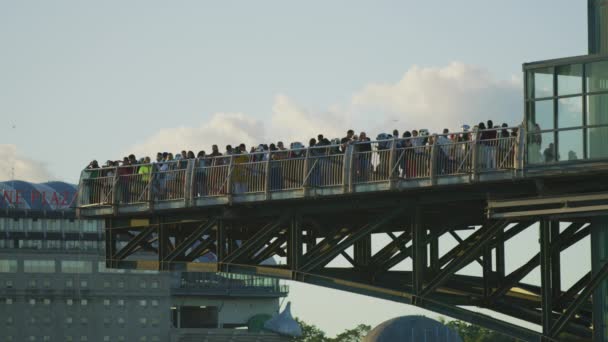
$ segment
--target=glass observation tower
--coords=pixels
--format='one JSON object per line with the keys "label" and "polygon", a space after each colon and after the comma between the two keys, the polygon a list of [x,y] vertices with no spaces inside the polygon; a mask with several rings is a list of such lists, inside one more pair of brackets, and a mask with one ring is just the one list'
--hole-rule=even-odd
{"label": "glass observation tower", "polygon": [[[525,76],[525,119],[527,150],[527,167],[547,167],[550,163],[557,167],[583,160],[590,161],[608,158],[608,0],[588,0],[588,55],[527,63],[523,65]],[[593,295],[594,341],[608,341],[608,281],[604,282]],[[608,219],[598,217],[598,222],[591,231],[592,267],[594,274],[608,260]]]}

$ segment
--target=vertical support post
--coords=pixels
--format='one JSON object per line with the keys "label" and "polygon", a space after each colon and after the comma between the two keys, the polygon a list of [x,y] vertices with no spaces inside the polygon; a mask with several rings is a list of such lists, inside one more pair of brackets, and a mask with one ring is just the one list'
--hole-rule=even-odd
{"label": "vertical support post", "polygon": [[427,253],[426,234],[426,230],[422,222],[421,213],[420,208],[416,208],[414,217],[411,228],[413,232],[412,236],[413,246],[413,282],[414,294],[417,296],[423,291],[424,277],[426,270],[427,261],[426,260]]}
{"label": "vertical support post", "polygon": [[397,155],[396,150],[397,138],[399,137],[393,137],[392,139],[391,146],[389,154],[389,161],[388,165],[390,174],[388,175],[389,177],[389,187],[390,189],[394,189],[396,184],[397,177],[399,172],[398,166],[396,164],[397,159],[396,157]]}
{"label": "vertical support post", "polygon": [[344,193],[352,192],[353,172],[352,173],[353,167],[353,152],[354,150],[353,145],[348,144],[345,151],[343,161],[343,189]]}
{"label": "vertical support post", "polygon": [[354,244],[354,260],[356,265],[366,270],[369,266],[372,254],[372,248],[371,250],[372,243],[372,239],[371,234],[357,240]]}
{"label": "vertical support post", "polygon": [[541,303],[542,311],[541,315],[542,331],[544,336],[550,336],[552,325],[552,274],[551,258],[552,254],[551,247],[551,233],[550,228],[551,224],[549,220],[544,219],[540,221],[539,233],[540,237],[540,258],[541,280]]}
{"label": "vertical support post", "polygon": [[317,235],[313,228],[307,230],[307,235],[306,246],[307,252],[314,248],[317,243],[316,242]]}
{"label": "vertical support post", "polygon": [[225,226],[223,220],[224,219],[219,219],[216,226],[216,254],[218,262],[222,262],[226,254],[226,247],[227,249],[226,238]]}
{"label": "vertical support post", "polygon": [[498,233],[496,237],[496,246],[495,251],[496,255],[495,258],[496,266],[496,270],[495,270],[500,282],[506,276],[505,263],[505,249],[504,236],[503,238],[504,233],[504,229],[501,229]]}
{"label": "vertical support post", "polygon": [[113,268],[115,265],[114,255],[116,254],[117,244],[117,238],[116,240],[117,235],[114,229],[114,223],[112,218],[107,218],[105,225],[105,249],[106,267]]}
{"label": "vertical support post", "polygon": [[439,264],[438,266],[439,258],[439,237],[434,234],[430,234],[430,244],[429,242],[430,248],[430,266],[433,272],[434,273],[438,271],[439,271]]}
{"label": "vertical support post", "polygon": [[481,133],[479,130],[474,133],[474,139],[468,143],[470,143],[471,152],[472,154],[472,166],[471,181],[475,183],[478,179],[479,165],[479,160],[480,140]]}
{"label": "vertical support post", "polygon": [[185,206],[188,207],[191,205],[193,197],[193,190],[194,178],[196,166],[196,159],[188,159],[187,166],[185,171],[184,192]]}
{"label": "vertical support post", "polygon": [[232,193],[232,175],[234,167],[234,155],[230,155],[229,160],[229,166],[227,178],[226,183],[226,192],[229,197],[231,197]]}
{"label": "vertical support post", "polygon": [[158,256],[159,266],[160,270],[167,270],[169,266],[165,264],[166,257],[169,252],[168,249],[168,234],[166,225],[164,223],[164,219],[158,217],[156,220],[157,225],[158,247],[159,253],[158,251]]}
{"label": "vertical support post", "polygon": [[491,278],[493,277],[492,266],[493,263],[492,258],[492,249],[486,246],[483,250],[483,259],[482,257],[483,267],[482,271],[483,275],[483,296],[486,301],[492,293],[492,289],[491,288],[493,283]]}
{"label": "vertical support post", "polygon": [[302,183],[303,193],[304,197],[307,197],[309,193],[309,186],[310,182],[309,177],[310,179],[309,174],[310,152],[310,148],[307,148],[305,152],[305,156],[303,170],[303,185]]}
{"label": "vertical support post", "polygon": [[438,160],[438,145],[437,138],[438,138],[436,134],[432,135],[433,143],[430,147],[431,148],[430,159],[430,174],[431,185],[435,185],[437,184],[437,180]]}
{"label": "vertical support post", "polygon": [[157,164],[150,164],[150,168],[149,181],[146,196],[146,200],[148,204],[148,210],[153,210],[154,204],[154,188],[155,178],[157,174],[156,165],[159,165]]}
{"label": "vertical support post", "polygon": [[[592,274],[596,274],[608,261],[608,217],[599,217],[592,220],[591,229],[591,254]],[[593,341],[608,341],[608,329],[607,325],[608,315],[608,280],[603,280],[592,294],[593,322]]]}
{"label": "vertical support post", "polygon": [[118,214],[118,205],[119,199],[120,193],[119,195],[119,190],[124,191],[125,189],[120,190],[122,189],[119,185],[119,167],[116,167],[114,176],[113,180],[112,191],[112,203],[113,213],[114,215]]}
{"label": "vertical support post", "polygon": [[302,229],[300,224],[301,218],[297,216],[292,217],[289,230],[288,231],[287,259],[287,263],[292,271],[296,273],[299,268],[300,264],[302,255]]}
{"label": "vertical support post", "polygon": [[271,167],[272,151],[270,151],[269,150],[267,159],[265,163],[265,174],[264,187],[265,199],[268,200],[270,199],[270,185],[271,181],[272,181],[270,176],[271,174]]}
{"label": "vertical support post", "polygon": [[560,298],[561,294],[561,264],[560,255],[561,249],[557,242],[559,241],[560,229],[558,221],[550,221],[551,257],[551,277],[552,295],[554,299]]}

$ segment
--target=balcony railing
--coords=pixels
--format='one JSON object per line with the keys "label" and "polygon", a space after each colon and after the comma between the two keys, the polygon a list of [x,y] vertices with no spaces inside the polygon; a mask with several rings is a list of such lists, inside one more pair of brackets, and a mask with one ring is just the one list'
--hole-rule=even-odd
{"label": "balcony railing", "polygon": [[485,173],[522,170],[524,155],[523,150],[525,134],[522,127],[487,130],[483,132],[495,131],[491,138],[483,137],[481,133],[476,131],[355,143],[342,146],[325,146],[294,150],[284,150],[165,162],[158,164],[83,170],[81,178],[79,192],[79,207],[101,206],[182,201],[188,203],[199,199],[251,194],[266,195],[263,199],[272,198],[272,194],[289,191],[316,189],[336,189],[346,193],[360,185],[386,183],[392,185],[401,182],[427,180],[432,185],[442,178],[469,175],[471,180]]}
{"label": "balcony railing", "polygon": [[287,294],[289,290],[288,285],[282,285],[278,279],[261,277],[252,275],[237,274],[229,273],[202,273],[198,272],[194,273],[183,272],[179,278],[179,283],[173,285],[174,289],[191,290],[218,290],[223,292],[228,291],[237,291],[258,292],[282,294]]}

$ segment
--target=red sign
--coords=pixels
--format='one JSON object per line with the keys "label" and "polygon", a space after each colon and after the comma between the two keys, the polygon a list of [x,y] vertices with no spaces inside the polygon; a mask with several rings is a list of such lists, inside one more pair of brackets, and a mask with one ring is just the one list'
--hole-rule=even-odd
{"label": "red sign", "polygon": [[47,205],[56,208],[67,208],[71,203],[75,195],[75,192],[49,192],[33,190],[28,192],[24,192],[20,190],[2,190],[0,200],[0,206],[5,207],[23,207],[29,203],[30,207],[37,207]]}

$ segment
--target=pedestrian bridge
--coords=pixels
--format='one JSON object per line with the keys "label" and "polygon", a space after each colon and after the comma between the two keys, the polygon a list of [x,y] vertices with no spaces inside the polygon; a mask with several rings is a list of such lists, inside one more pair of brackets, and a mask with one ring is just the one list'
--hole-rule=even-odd
{"label": "pedestrian bridge", "polygon": [[[342,146],[330,146],[176,161],[161,169],[154,164],[82,171],[78,196],[78,210],[81,217],[105,218],[106,260],[108,267],[254,274],[299,281],[411,304],[499,331],[527,341],[560,341],[570,338],[588,339],[605,331],[597,329],[606,313],[608,212],[608,57],[592,55],[525,64],[525,114],[522,126],[496,130],[496,134],[486,135],[476,130],[445,135],[355,143]],[[561,265],[562,252],[582,241],[588,241],[592,265],[580,265],[586,274],[573,284],[565,285],[563,274],[573,271]],[[511,256],[525,252],[520,245],[508,250],[512,239],[531,229],[537,229],[539,238],[523,247],[537,252],[526,262],[512,267]],[[540,327],[534,330],[496,316],[470,310],[471,306],[510,316]],[[524,279],[540,266],[539,282],[531,283]],[[478,265],[480,271],[473,275],[460,272],[468,265]],[[264,262],[274,256],[286,261],[274,266]],[[202,256],[214,255],[212,262],[199,262]]]}

